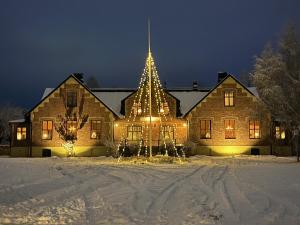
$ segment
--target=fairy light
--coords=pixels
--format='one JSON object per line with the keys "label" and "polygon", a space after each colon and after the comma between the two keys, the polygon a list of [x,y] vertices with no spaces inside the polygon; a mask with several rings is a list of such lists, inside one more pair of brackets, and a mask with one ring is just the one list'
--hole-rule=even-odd
{"label": "fairy light", "polygon": [[130,126],[133,133],[133,126],[141,126],[139,137],[136,135],[138,147],[138,157],[140,154],[143,147],[145,156],[151,155],[152,137],[152,122],[158,125],[159,131],[158,135],[162,145],[167,153],[167,145],[166,138],[169,140],[176,157],[178,154],[175,142],[176,134],[176,126],[171,118],[169,105],[164,92],[162,85],[160,81],[155,63],[151,53],[150,42],[150,32],[149,34],[149,50],[141,77],[139,83],[138,88],[134,96],[130,111],[125,117],[126,121],[123,125],[118,127],[122,129],[119,147],[123,146],[122,153],[124,153],[128,138],[128,129]]}

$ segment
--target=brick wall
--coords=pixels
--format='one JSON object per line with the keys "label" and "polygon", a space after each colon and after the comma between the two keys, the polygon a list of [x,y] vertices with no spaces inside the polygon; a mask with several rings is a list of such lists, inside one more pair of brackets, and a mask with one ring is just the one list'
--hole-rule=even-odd
{"label": "brick wall", "polygon": [[[194,108],[188,116],[189,126],[189,136],[190,140],[196,143],[200,146],[256,146],[269,145],[270,129],[270,115],[264,106],[259,101],[256,97],[252,95],[233,79],[230,77],[226,80],[213,91],[210,94],[210,95]],[[250,139],[249,134],[249,120],[260,120],[261,136],[259,139]],[[224,120],[227,119],[235,119],[235,129],[236,139],[225,139],[225,131]],[[200,120],[211,120],[211,139],[200,139]],[[230,90],[234,91],[234,107],[224,107],[224,90]]]}
{"label": "brick wall", "polygon": [[[83,114],[88,114],[89,117],[87,122],[82,129],[77,131],[77,140],[75,144],[78,146],[99,146],[104,145],[105,139],[112,140],[112,126],[114,119],[113,113],[110,111],[92,95],[82,86],[73,78],[71,77],[50,96],[32,112],[31,116],[32,120],[32,145],[35,146],[60,147],[63,142],[53,127],[53,134],[51,140],[42,140],[42,120],[51,120],[55,123],[58,122],[57,117],[59,115],[64,115],[66,110],[65,110],[63,94],[64,96],[67,90],[73,90],[77,91],[77,99],[78,101],[76,110],[78,111],[81,98],[84,98],[83,109]],[[100,139],[90,139],[91,125],[91,120],[101,120],[101,135]]]}

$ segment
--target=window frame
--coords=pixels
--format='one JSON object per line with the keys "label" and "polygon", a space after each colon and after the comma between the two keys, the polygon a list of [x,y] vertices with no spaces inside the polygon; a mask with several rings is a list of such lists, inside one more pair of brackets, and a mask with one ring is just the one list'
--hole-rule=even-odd
{"label": "window frame", "polygon": [[[175,140],[175,128],[172,124],[171,126],[167,125],[164,125],[160,126],[160,132],[159,134],[160,140]],[[166,133],[168,133],[168,137],[170,138],[166,139]],[[167,128],[171,129],[171,131],[166,130]],[[169,133],[170,134],[171,132],[171,139],[170,137]]]}
{"label": "window frame", "polygon": [[[142,126],[140,125],[134,125],[132,126],[127,126],[127,139],[130,141],[137,141],[141,139],[142,139]],[[139,138],[135,138],[137,137],[139,136]],[[135,130],[136,129],[138,130]],[[132,135],[129,135],[130,134]],[[138,134],[140,135],[137,135]]]}
{"label": "window frame", "polygon": [[[236,139],[236,124],[235,119],[224,119],[224,135],[225,139]],[[227,125],[226,121],[230,122],[228,123],[229,127],[232,127],[232,130],[233,131],[228,131],[229,129],[225,126]],[[229,135],[230,133],[228,135],[228,132],[230,132],[233,134]],[[232,126],[232,122],[233,122],[233,126]]]}
{"label": "window frame", "polygon": [[[75,138],[76,140],[77,138],[77,130],[78,132],[77,127],[77,121],[75,120],[68,120],[67,123],[67,135],[72,135],[73,134]],[[70,131],[69,128],[69,123],[72,125],[76,125],[73,127],[75,127],[75,131]]]}
{"label": "window frame", "polygon": [[[249,139],[261,139],[261,121],[256,119],[251,119],[253,120],[249,120]],[[256,138],[255,134],[257,130],[259,134],[258,138],[257,136]],[[253,124],[253,129],[251,129],[251,122],[255,123]],[[258,130],[257,128],[255,127],[257,126],[256,122],[258,122]],[[251,136],[251,131],[253,131],[253,136]]]}
{"label": "window frame", "polygon": [[[41,139],[44,140],[52,140],[53,134],[53,120],[45,119],[46,120],[42,120],[41,125]],[[47,131],[48,135],[47,138],[44,138],[44,131]],[[46,122],[47,123],[47,129],[44,129],[44,122]],[[51,122],[51,128],[52,126],[51,131],[49,128],[48,130],[49,126],[49,122]]]}
{"label": "window frame", "polygon": [[[98,119],[92,119],[90,125],[90,139],[97,140],[101,139],[102,124],[102,120]],[[93,132],[96,132],[96,137],[92,137]],[[93,127],[93,123],[96,123],[96,129],[92,129],[95,127]]]}
{"label": "window frame", "polygon": [[[225,90],[224,93],[224,107],[234,107],[235,105],[235,91],[233,90]],[[228,99],[228,103],[226,103],[226,99]],[[232,104],[231,102],[230,100],[232,100]],[[228,97],[227,95],[228,93]]]}
{"label": "window frame", "polygon": [[[283,141],[286,140],[286,130],[284,126],[279,122],[275,122],[275,135],[275,139],[279,141]],[[276,128],[280,128],[278,129],[279,133],[279,139],[277,135],[277,130]],[[282,138],[282,133],[284,133],[284,138]]]}
{"label": "window frame", "polygon": [[[78,106],[78,94],[76,90],[66,90],[66,106],[70,108],[73,108]],[[71,98],[68,98],[71,96],[68,94],[74,94]],[[70,99],[73,99],[72,100],[72,102],[69,102]],[[74,97],[75,95],[75,99],[74,101]]]}
{"label": "window frame", "polygon": [[[211,133],[212,129],[211,124],[211,120],[205,119],[201,119],[200,122],[200,139],[211,139],[212,137]],[[202,122],[204,122],[204,129],[202,129]],[[209,137],[207,137],[207,133],[209,133]],[[209,123],[209,127],[208,125]]]}
{"label": "window frame", "polygon": [[[25,126],[17,126],[16,129],[16,140],[19,141],[25,141],[27,138],[27,127]],[[20,134],[20,139],[18,138],[18,134]],[[25,134],[25,137],[22,136]]]}

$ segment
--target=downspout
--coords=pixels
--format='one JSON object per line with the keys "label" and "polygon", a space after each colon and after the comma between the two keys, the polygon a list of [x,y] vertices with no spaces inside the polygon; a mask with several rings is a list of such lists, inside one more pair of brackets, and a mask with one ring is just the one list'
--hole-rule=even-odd
{"label": "downspout", "polygon": [[13,127],[11,123],[9,124],[10,128],[10,142],[9,140],[10,148],[9,152],[10,150],[9,154],[11,157],[11,153],[12,141],[13,135],[14,133],[12,129],[13,129]]}
{"label": "downspout", "polygon": [[29,149],[30,147],[29,152],[29,157],[32,157],[32,123],[30,120],[30,144]]}

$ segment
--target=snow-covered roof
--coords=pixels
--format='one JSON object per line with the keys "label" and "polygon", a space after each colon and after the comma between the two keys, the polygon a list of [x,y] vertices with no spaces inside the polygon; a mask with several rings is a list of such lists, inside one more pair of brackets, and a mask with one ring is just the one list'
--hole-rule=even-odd
{"label": "snow-covered roof", "polygon": [[[91,89],[92,93],[111,109],[115,114],[121,117],[124,116],[120,114],[121,109],[121,104],[122,100],[129,96],[129,95],[133,93],[134,89],[122,88],[100,88],[96,89]],[[191,109],[201,100],[206,96],[210,89],[199,90],[183,89],[175,88],[177,89],[173,88],[169,90],[170,94],[177,98],[180,102],[180,110],[183,116]],[[46,88],[43,94],[42,99],[44,99],[48,95],[55,89],[52,88]],[[253,93],[257,97],[259,97],[256,87],[248,87],[248,90]]]}
{"label": "snow-covered roof", "polygon": [[180,100],[180,110],[183,115],[184,115],[194,106],[209,92],[206,91],[170,91],[169,93],[175,97],[179,100]]}
{"label": "snow-covered roof", "polygon": [[17,120],[13,120],[7,121],[10,123],[21,123],[25,122],[25,119],[15,119]]}
{"label": "snow-covered roof", "polygon": [[42,99],[43,99],[51,93],[54,89],[55,88],[46,88],[43,94]]}
{"label": "snow-covered roof", "polygon": [[[134,91],[130,89],[121,88],[123,89],[117,88],[99,88],[97,89],[92,89],[92,93],[106,105],[116,114],[121,117],[122,116],[120,112],[121,110],[121,101],[128,96]],[[42,99],[43,99],[48,95],[55,89],[53,88],[46,88],[43,94]]]}
{"label": "snow-covered roof", "polygon": [[259,98],[259,95],[257,91],[256,87],[247,87],[248,90],[252,93],[258,98]]}
{"label": "snow-covered roof", "polygon": [[121,113],[121,101],[131,94],[133,92],[131,91],[93,91],[93,94],[103,102],[113,111],[119,116],[122,117]]}

